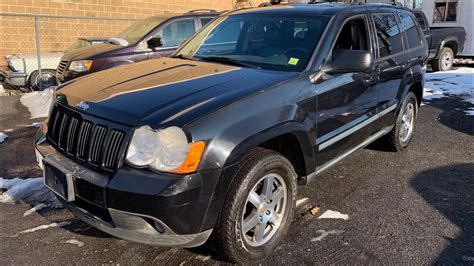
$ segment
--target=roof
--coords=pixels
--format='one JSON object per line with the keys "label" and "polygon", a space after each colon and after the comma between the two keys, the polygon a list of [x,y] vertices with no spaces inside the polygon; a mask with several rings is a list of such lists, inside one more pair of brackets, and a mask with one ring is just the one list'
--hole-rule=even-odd
{"label": "roof", "polygon": [[317,4],[282,4],[264,7],[242,9],[230,12],[229,15],[251,14],[254,15],[285,15],[289,16],[294,15],[324,15],[331,16],[335,14],[344,10],[349,10],[353,12],[361,11],[365,11],[368,9],[384,9],[388,8],[393,9],[406,9],[402,7],[385,4],[362,4],[340,3],[321,3]]}

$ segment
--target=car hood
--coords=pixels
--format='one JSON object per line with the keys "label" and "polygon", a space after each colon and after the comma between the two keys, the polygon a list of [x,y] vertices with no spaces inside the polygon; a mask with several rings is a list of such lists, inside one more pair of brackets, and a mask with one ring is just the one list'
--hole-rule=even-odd
{"label": "car hood", "polygon": [[226,65],[180,59],[166,58],[161,58],[123,66],[103,71],[74,80],[58,88],[57,94],[63,103],[81,112],[131,126],[148,125],[158,128],[170,125],[182,126],[205,114],[297,75],[298,73],[260,70],[249,68],[243,68]]}
{"label": "car hood", "polygon": [[68,60],[66,61],[77,60],[94,59],[94,57],[98,56],[104,53],[115,50],[123,49],[124,47],[117,45],[106,43],[101,43],[103,44],[98,44],[77,49],[66,52],[62,58],[62,60]]}

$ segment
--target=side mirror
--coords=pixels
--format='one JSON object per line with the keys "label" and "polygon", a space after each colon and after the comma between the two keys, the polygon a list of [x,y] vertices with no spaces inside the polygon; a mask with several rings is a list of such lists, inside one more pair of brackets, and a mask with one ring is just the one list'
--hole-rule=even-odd
{"label": "side mirror", "polygon": [[357,50],[341,49],[335,51],[332,62],[327,64],[324,71],[329,74],[343,73],[354,72],[363,72],[373,70],[374,66],[374,60],[371,52],[363,50]]}
{"label": "side mirror", "polygon": [[162,47],[163,45],[161,38],[162,37],[156,36],[158,37],[153,37],[148,40],[147,39],[147,44],[148,48],[153,50],[157,48]]}

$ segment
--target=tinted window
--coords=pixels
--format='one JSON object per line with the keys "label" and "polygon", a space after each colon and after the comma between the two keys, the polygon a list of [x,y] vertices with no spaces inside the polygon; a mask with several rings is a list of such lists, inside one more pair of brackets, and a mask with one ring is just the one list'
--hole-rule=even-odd
{"label": "tinted window", "polygon": [[201,20],[201,25],[204,26],[214,19],[215,18],[203,18],[199,19]]}
{"label": "tinted window", "polygon": [[378,44],[379,56],[382,57],[397,53],[402,51],[401,34],[394,16],[392,15],[374,15],[373,18],[376,27],[377,37]]}
{"label": "tinted window", "polygon": [[161,36],[163,44],[163,48],[171,47],[175,47],[179,45],[183,41],[187,39],[192,36],[195,32],[195,28],[194,19],[190,18],[191,19],[180,20],[172,22],[167,25],[159,30],[154,36]]}
{"label": "tinted window", "polygon": [[406,33],[407,40],[409,48],[415,47],[421,45],[422,43],[420,36],[420,34],[416,26],[416,24],[412,17],[408,15],[404,14],[399,14],[400,20],[400,27],[402,31]]}
{"label": "tinted window", "polygon": [[417,20],[423,30],[426,30],[427,28],[426,23],[425,25],[425,20],[422,14],[418,13],[414,13]]}
{"label": "tinted window", "polygon": [[209,61],[218,59],[222,63],[224,59],[228,62],[237,61],[249,67],[285,71],[302,71],[306,66],[327,24],[329,17],[316,15],[310,17],[300,16],[296,17],[288,16],[257,16],[234,15],[220,17],[209,24],[175,54],[196,60]]}

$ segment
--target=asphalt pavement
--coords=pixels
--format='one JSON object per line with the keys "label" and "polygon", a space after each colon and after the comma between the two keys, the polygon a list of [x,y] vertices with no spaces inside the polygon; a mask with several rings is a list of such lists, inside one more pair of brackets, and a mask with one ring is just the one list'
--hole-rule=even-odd
{"label": "asphalt pavement", "polygon": [[[299,188],[300,198],[308,197],[308,205],[295,218],[286,239],[265,264],[388,264],[430,264],[437,263],[474,265],[474,116],[468,116],[462,111],[474,106],[454,98],[442,98],[420,108],[415,135],[408,150],[399,153],[387,152],[376,144],[361,150],[337,165],[308,185]],[[137,244],[115,238],[88,226],[75,218],[66,210],[44,210],[23,218],[23,213],[31,208],[27,203],[0,204],[0,264],[65,264],[76,263],[99,264],[216,264],[225,263],[205,245],[195,249],[162,248]],[[18,96],[0,97],[0,132],[10,128],[9,138],[0,145],[0,178],[28,178],[41,176],[41,172],[36,165],[32,142],[35,129],[26,126],[37,120],[30,120],[26,109],[18,101]],[[21,231],[43,225],[66,221],[71,223],[63,228],[50,228],[27,233]],[[317,219],[328,209],[348,215],[349,219]],[[313,215],[307,209],[319,206],[319,212]]]}

